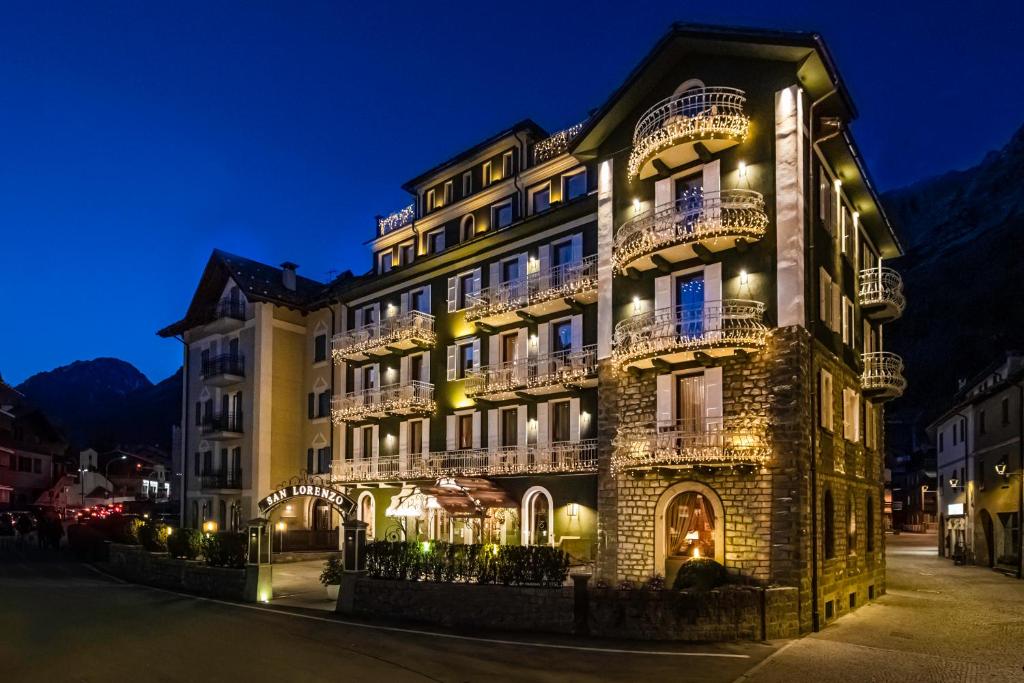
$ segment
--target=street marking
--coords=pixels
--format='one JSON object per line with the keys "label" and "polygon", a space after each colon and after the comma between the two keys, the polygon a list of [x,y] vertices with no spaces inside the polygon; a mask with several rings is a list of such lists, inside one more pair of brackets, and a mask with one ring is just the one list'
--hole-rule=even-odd
{"label": "street marking", "polygon": [[[181,597],[272,614],[374,630],[482,643],[598,653],[650,656],[683,657],[699,657],[733,659],[750,659],[751,655],[730,653],[698,652],[681,652],[608,648],[487,638],[434,632],[423,630],[362,623],[311,615],[248,604],[234,602],[182,593],[175,591],[127,582],[117,577],[110,577],[120,582],[146,589],[167,593]],[[86,565],[98,573],[110,576],[90,565]]]}

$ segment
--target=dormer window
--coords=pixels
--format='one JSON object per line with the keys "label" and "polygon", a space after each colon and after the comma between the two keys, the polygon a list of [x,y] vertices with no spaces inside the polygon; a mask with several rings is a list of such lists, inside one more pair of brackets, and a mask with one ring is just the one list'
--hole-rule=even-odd
{"label": "dormer window", "polygon": [[427,251],[431,254],[436,254],[442,252],[445,248],[445,236],[443,228],[428,233],[426,237],[427,243]]}
{"label": "dormer window", "polygon": [[436,196],[435,195],[435,190],[432,189],[427,191],[426,197],[425,208],[426,212],[432,211],[435,207]]}
{"label": "dormer window", "polygon": [[513,153],[510,151],[503,153],[502,160],[502,178],[510,178],[513,174]]}
{"label": "dormer window", "polygon": [[485,187],[489,185],[493,181],[492,172],[492,164],[489,160],[483,164],[482,173],[482,182]]}
{"label": "dormer window", "polygon": [[394,266],[394,259],[392,251],[382,252],[380,259],[380,272],[385,273],[390,272]]}
{"label": "dormer window", "polygon": [[531,190],[530,193],[530,201],[531,213],[535,214],[540,213],[549,209],[551,205],[550,201],[551,197],[551,188],[550,183],[546,183]]}
{"label": "dormer window", "polygon": [[472,192],[472,175],[471,171],[465,171],[462,176],[462,197],[468,197]]}

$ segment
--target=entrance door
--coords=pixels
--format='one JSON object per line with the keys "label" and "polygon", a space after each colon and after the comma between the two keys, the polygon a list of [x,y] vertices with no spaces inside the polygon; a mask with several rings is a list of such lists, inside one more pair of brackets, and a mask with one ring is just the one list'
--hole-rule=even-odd
{"label": "entrance door", "polygon": [[[676,422],[675,429],[685,435],[695,435],[705,433],[705,386],[703,373],[694,375],[681,375],[677,377],[676,396]],[[687,444],[679,444],[683,447]]]}

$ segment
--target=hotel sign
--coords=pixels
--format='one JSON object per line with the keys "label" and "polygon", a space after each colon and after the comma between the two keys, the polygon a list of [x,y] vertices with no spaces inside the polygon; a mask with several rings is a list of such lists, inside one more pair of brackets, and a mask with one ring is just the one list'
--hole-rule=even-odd
{"label": "hotel sign", "polygon": [[964,514],[964,503],[951,503],[947,505],[947,516],[958,516]]}
{"label": "hotel sign", "polygon": [[278,505],[293,498],[300,497],[310,497],[319,498],[326,501],[344,515],[346,515],[355,508],[355,502],[343,492],[329,487],[313,484],[298,484],[283,487],[264,497],[258,503],[258,507],[261,513],[265,514]]}

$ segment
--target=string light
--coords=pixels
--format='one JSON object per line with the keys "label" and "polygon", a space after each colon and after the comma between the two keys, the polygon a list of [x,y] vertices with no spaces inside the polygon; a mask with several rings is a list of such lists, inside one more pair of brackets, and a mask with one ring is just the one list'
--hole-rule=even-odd
{"label": "string light", "polygon": [[435,413],[436,405],[433,396],[433,385],[425,382],[413,381],[406,384],[395,384],[376,389],[367,389],[332,398],[331,420],[336,424],[351,421],[359,421],[382,414],[407,414],[428,415]]}
{"label": "string light", "polygon": [[516,311],[532,305],[538,305],[554,299],[577,296],[597,289],[597,256],[593,255],[578,261],[563,264],[545,272],[532,272],[523,277],[486,288],[476,295],[470,295],[465,315],[467,321],[473,321]]}
{"label": "string light", "polygon": [[763,465],[771,458],[771,446],[768,440],[768,420],[762,417],[747,416],[733,424],[708,424],[700,431],[680,425],[649,424],[620,427],[612,443],[616,450],[612,457],[611,467],[613,472],[661,467],[714,468],[758,467]]}
{"label": "string light", "polygon": [[434,330],[434,317],[429,314],[414,310],[391,317],[379,322],[335,335],[332,340],[332,357],[337,365],[346,360],[359,359],[367,353],[403,342],[409,341],[421,346],[433,346],[437,340]]}
{"label": "string light", "polygon": [[393,231],[412,223],[415,217],[415,205],[411,204],[384,217],[378,217],[377,222],[379,236],[383,236]]}
{"label": "string light", "polygon": [[536,164],[553,158],[567,151],[569,145],[582,129],[586,122],[584,121],[556,133],[543,140],[539,141],[534,148],[534,163]]}

